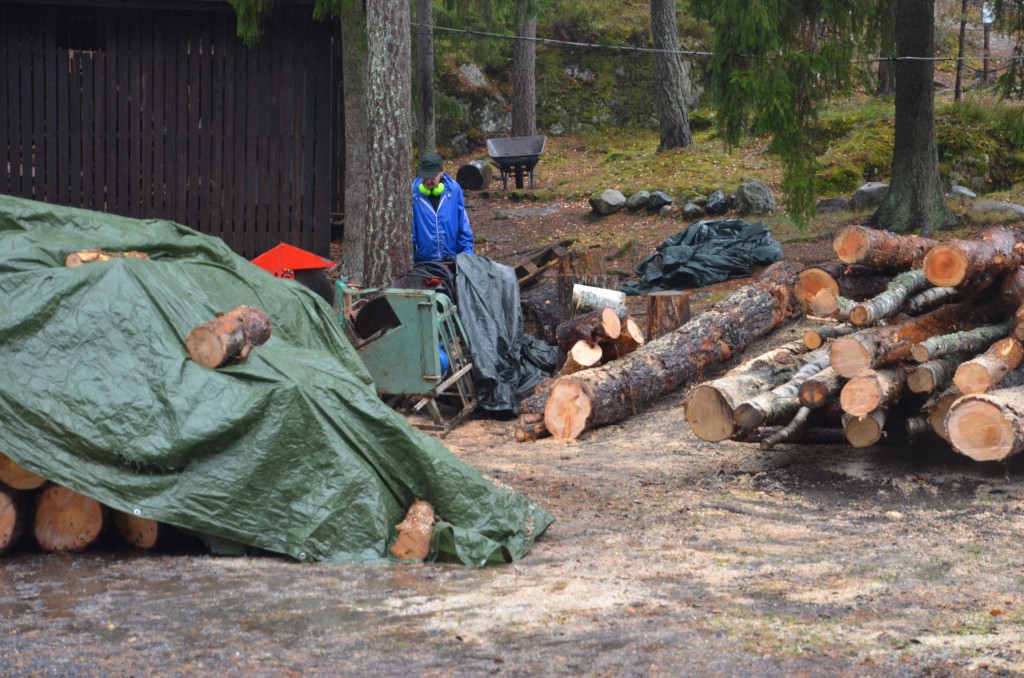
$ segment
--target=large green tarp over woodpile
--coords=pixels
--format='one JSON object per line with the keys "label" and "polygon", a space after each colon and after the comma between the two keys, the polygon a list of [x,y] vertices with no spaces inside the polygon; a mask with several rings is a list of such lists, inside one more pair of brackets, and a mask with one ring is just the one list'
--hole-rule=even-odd
{"label": "large green tarp over woodpile", "polygon": [[[524,496],[491,482],[382,403],[363,364],[345,336],[331,307],[299,284],[275,278],[232,252],[223,242],[168,221],[137,220],[0,196],[0,450],[24,467],[116,509],[174,525],[207,537],[282,553],[302,560],[369,561],[385,559],[407,508],[416,496],[432,503],[440,517],[431,553],[450,554],[474,566],[521,558],[551,522],[551,515]],[[241,305],[257,306],[271,318],[273,336],[240,363],[211,371],[188,359],[184,339],[193,328]],[[120,259],[65,268],[66,254],[89,248],[144,251],[151,259]]]}

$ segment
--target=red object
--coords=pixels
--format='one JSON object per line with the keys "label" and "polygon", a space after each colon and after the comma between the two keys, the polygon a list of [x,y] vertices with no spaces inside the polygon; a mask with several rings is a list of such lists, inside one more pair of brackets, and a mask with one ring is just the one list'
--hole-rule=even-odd
{"label": "red object", "polygon": [[431,286],[436,286],[442,283],[441,279],[436,277],[425,278],[425,284]]}
{"label": "red object", "polygon": [[251,260],[252,263],[278,277],[294,278],[294,272],[300,270],[329,268],[334,266],[334,262],[302,249],[281,242],[273,248]]}

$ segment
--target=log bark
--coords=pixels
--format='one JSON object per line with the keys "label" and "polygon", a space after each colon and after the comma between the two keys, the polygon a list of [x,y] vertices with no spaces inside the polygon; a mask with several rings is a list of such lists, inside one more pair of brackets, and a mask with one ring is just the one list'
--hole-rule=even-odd
{"label": "log bark", "polygon": [[601,345],[602,353],[602,363],[618,359],[636,350],[646,342],[644,335],[638,324],[631,318],[627,318],[622,324],[620,336],[614,340]]}
{"label": "log bark", "polygon": [[266,342],[271,336],[270,320],[262,310],[249,306],[241,306],[228,313],[221,314],[215,319],[197,327],[191,331],[186,339],[186,346],[191,359],[207,368],[217,368],[233,361],[244,361],[253,348]]}
{"label": "log bark", "polygon": [[855,448],[865,448],[877,443],[882,437],[887,413],[883,410],[875,410],[862,417],[858,417],[851,415],[844,416],[843,421],[844,434],[847,441]]}
{"label": "log bark", "polygon": [[648,342],[657,339],[677,329],[690,320],[691,309],[690,304],[690,294],[676,291],[662,291],[645,295],[646,317],[646,335]]}
{"label": "log bark", "polygon": [[887,408],[899,398],[905,388],[906,382],[906,371],[898,366],[894,368],[868,371],[850,379],[840,392],[840,403],[844,412],[855,417],[863,417],[876,410]]}
{"label": "log bark", "polygon": [[761,449],[767,450],[782,442],[785,442],[796,436],[798,432],[805,427],[812,410],[806,407],[800,407],[791,421],[763,439],[760,443]]}
{"label": "log bark", "polygon": [[1024,267],[1018,267],[1005,276],[1000,286],[999,297],[1005,308],[1011,312],[1017,312],[1024,304]]}
{"label": "log bark", "polygon": [[907,375],[907,386],[912,393],[929,393],[947,388],[952,381],[953,376],[957,368],[967,358],[965,354],[955,353],[921,363]]}
{"label": "log bark", "polygon": [[801,405],[813,409],[821,408],[836,397],[840,393],[845,381],[830,365],[803,383],[798,394]]}
{"label": "log bark", "polygon": [[810,350],[814,350],[820,348],[829,340],[850,334],[859,329],[851,325],[843,323],[829,326],[825,326],[806,331],[803,339],[805,347]]}
{"label": "log bark", "polygon": [[958,287],[969,286],[975,289],[981,289],[999,277],[1024,264],[1024,231],[1015,228],[995,227],[981,232],[974,239],[945,241],[933,247],[927,254],[923,263],[923,270],[934,286]]}
{"label": "log bark", "polygon": [[964,395],[984,393],[995,388],[1008,373],[1020,366],[1024,358],[1024,346],[1014,337],[1007,337],[998,341],[981,355],[963,363],[957,368],[953,380],[956,385]]}
{"label": "log bark", "polygon": [[35,490],[42,486],[46,481],[46,479],[25,469],[4,454],[0,453],[0,483],[16,490]]}
{"label": "log bark", "polygon": [[951,405],[945,420],[945,425],[949,441],[954,450],[977,461],[1001,461],[1024,450],[1024,389],[1018,388],[1001,389],[985,394],[966,395],[958,399]]}
{"label": "log bark", "polygon": [[389,551],[399,560],[423,560],[429,555],[436,517],[435,511],[431,504],[421,499],[415,499],[408,511],[405,518],[396,528],[398,532],[398,538]]}
{"label": "log bark", "polygon": [[619,318],[624,318],[627,314],[625,303],[625,294],[614,290],[575,284],[573,290],[573,306],[576,313],[587,313],[608,308],[612,309]]}
{"label": "log bark", "polygon": [[600,275],[607,275],[607,269],[602,249],[596,246],[590,247],[574,246],[569,251],[568,256],[562,258],[559,267],[560,273],[567,275],[585,276]]}
{"label": "log bark", "polygon": [[838,232],[833,241],[833,247],[838,259],[844,263],[864,265],[881,270],[905,270],[920,266],[929,249],[936,245],[937,241],[912,235],[898,235],[887,230],[871,229],[860,226],[849,226]]}
{"label": "log bark", "polygon": [[913,440],[933,430],[925,416],[911,417],[905,420],[905,430],[909,439]]}
{"label": "log bark", "polygon": [[908,315],[918,315],[932,310],[944,304],[959,300],[960,293],[956,288],[948,287],[930,287],[907,300],[902,310]]}
{"label": "log bark", "polygon": [[958,388],[954,384],[943,391],[936,393],[922,406],[922,410],[925,414],[929,424],[937,435],[943,439],[949,441],[945,426],[945,419],[952,404],[962,396]]}
{"label": "log bark", "polygon": [[30,504],[26,493],[12,488],[0,485],[0,554],[7,552],[19,543],[29,521],[30,511]]}
{"label": "log bark", "polygon": [[932,337],[976,323],[979,317],[984,318],[989,309],[979,309],[964,303],[944,306],[929,313],[897,324],[867,328],[851,335],[837,339],[830,344],[832,366],[841,376],[852,377],[863,371],[891,364],[909,357],[913,345]]}
{"label": "log bark", "polygon": [[[546,377],[534,387],[533,392],[519,403],[520,419],[521,423],[536,423],[543,420],[543,413],[554,382],[554,378]],[[539,415],[538,421],[527,420],[523,418],[535,415]]]}
{"label": "log bark", "polygon": [[829,352],[827,348],[821,348],[805,356],[800,367],[796,370],[787,382],[738,405],[733,413],[734,422],[741,431],[748,432],[765,425],[778,423],[794,414],[801,406],[799,399],[800,387],[809,379],[829,366]]}
{"label": "log bark", "polygon": [[731,438],[737,431],[733,416],[736,407],[756,395],[788,380],[796,370],[803,348],[798,342],[790,342],[758,356],[735,368],[722,377],[699,385],[689,394],[684,408],[687,421],[695,435],[706,441],[717,442]]}
{"label": "log bark", "polygon": [[559,325],[556,331],[556,338],[559,349],[567,355],[579,340],[584,340],[595,344],[616,339],[621,335],[621,323],[615,311],[609,308],[603,308],[580,317],[568,320]]}
{"label": "log bark", "polygon": [[115,259],[124,259],[126,258],[148,260],[149,258],[146,253],[138,251],[108,252],[98,248],[83,250],[71,253],[66,256],[65,265],[68,268],[74,268],[82,265],[88,263],[109,261]]}
{"label": "log bark", "polygon": [[36,541],[41,549],[48,552],[66,552],[70,553],[83,551],[99,539],[104,530],[107,518],[107,509],[98,502],[59,485],[49,483],[36,497],[33,533]]}
{"label": "log bark", "polygon": [[879,274],[876,270],[863,266],[853,266],[840,262],[833,261],[819,264],[801,271],[794,289],[802,304],[807,307],[816,294],[822,289],[826,289],[838,296],[844,296],[849,298],[862,299],[873,296],[884,290],[889,281],[889,276]]}
{"label": "log bark", "polygon": [[[489,187],[492,177],[492,168],[488,160],[484,159],[470,161],[458,169],[455,179],[464,190],[470,190],[474,191],[485,190]],[[432,72],[430,77],[433,78]]]}
{"label": "log bark", "polygon": [[526,442],[536,440],[550,435],[550,434],[543,422],[525,425],[521,423],[516,425],[514,431],[515,439],[519,442]]}
{"label": "log bark", "polygon": [[880,320],[895,315],[911,296],[921,291],[930,285],[924,275],[923,271],[917,269],[899,274],[889,284],[886,291],[864,302],[859,303],[850,311],[850,322],[856,326],[862,327],[876,324]]}
{"label": "log bark", "polygon": [[597,344],[580,338],[573,346],[567,354],[566,360],[560,371],[560,375],[564,376],[573,374],[580,371],[597,365],[601,362],[603,354],[602,347]]}
{"label": "log bark", "polygon": [[[844,431],[839,427],[816,426],[812,427],[805,425],[793,433],[783,442],[790,444],[836,445],[845,443]],[[771,426],[761,428],[751,432],[747,437],[737,441],[747,443],[762,443],[769,438],[780,433],[785,426]]]}
{"label": "log bark", "polygon": [[620,360],[556,381],[545,409],[545,425],[560,440],[574,440],[586,429],[621,420],[639,411],[641,407],[689,382],[710,366],[719,364],[763,335],[779,327],[800,311],[791,287],[802,265],[784,260],[768,267],[755,282],[733,293],[677,330],[645,345]]}
{"label": "log bark", "polygon": [[812,315],[820,317],[830,317],[839,321],[849,321],[850,315],[857,303],[845,297],[835,295],[831,291],[823,289],[819,291],[811,301],[810,306],[810,310]]}
{"label": "log bark", "polygon": [[166,542],[166,533],[168,528],[155,520],[119,511],[112,511],[112,520],[119,534],[131,547],[146,550],[153,550]]}
{"label": "log bark", "polygon": [[995,342],[1002,338],[1007,337],[1011,330],[1011,323],[1007,322],[996,325],[988,325],[964,331],[932,337],[916,344],[911,349],[911,357],[916,361],[922,363],[958,353],[974,354],[987,349]]}

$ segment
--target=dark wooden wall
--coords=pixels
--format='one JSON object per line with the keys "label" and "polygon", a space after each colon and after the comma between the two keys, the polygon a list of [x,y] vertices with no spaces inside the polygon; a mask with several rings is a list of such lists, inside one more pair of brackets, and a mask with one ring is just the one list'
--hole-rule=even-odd
{"label": "dark wooden wall", "polygon": [[266,24],[261,44],[249,50],[235,35],[235,18],[230,9],[195,11],[0,4],[0,193],[136,217],[169,219],[222,239],[248,259],[283,241],[328,256],[331,233],[331,214],[341,212],[343,140],[334,131],[343,129],[340,59],[337,22],[314,22],[310,7],[279,6]]}

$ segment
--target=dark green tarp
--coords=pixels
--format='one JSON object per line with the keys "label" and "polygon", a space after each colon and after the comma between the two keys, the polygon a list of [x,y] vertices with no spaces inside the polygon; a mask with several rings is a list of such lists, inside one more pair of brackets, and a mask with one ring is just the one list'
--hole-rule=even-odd
{"label": "dark green tarp", "polygon": [[[521,558],[551,522],[551,516],[526,497],[493,483],[452,455],[439,441],[415,430],[376,396],[372,381],[327,304],[299,284],[275,278],[232,252],[223,242],[168,221],[142,221],[0,196],[0,450],[24,467],[112,507],[208,536],[310,560],[369,561],[387,558],[397,525],[415,496],[431,502],[440,516],[433,547],[474,566]],[[271,319],[273,336],[243,362],[214,371],[190,361],[183,341],[191,329],[245,303],[263,309]],[[151,260],[125,259],[65,268],[66,254],[95,246],[110,251],[141,250]]]}

